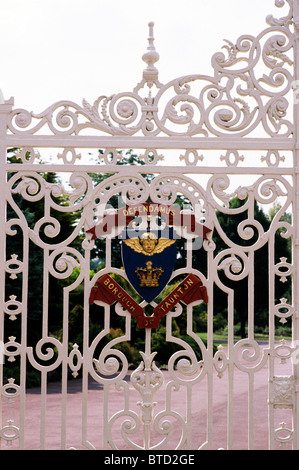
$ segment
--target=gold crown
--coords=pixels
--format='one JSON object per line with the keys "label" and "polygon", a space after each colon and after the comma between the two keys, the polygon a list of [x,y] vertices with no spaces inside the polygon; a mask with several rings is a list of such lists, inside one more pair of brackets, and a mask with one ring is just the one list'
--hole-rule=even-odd
{"label": "gold crown", "polygon": [[146,268],[137,268],[135,271],[141,282],[140,283],[140,287],[159,287],[159,286],[158,282],[160,277],[164,271],[162,268],[153,268],[152,266],[152,262],[147,260],[146,264]]}

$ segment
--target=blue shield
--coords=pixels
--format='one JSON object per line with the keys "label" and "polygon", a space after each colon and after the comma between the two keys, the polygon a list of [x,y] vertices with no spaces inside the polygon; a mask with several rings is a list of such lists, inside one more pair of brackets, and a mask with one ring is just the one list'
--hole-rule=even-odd
{"label": "blue shield", "polygon": [[175,265],[177,249],[174,230],[168,228],[167,230],[155,231],[138,231],[138,233],[128,230],[124,231],[122,235],[122,255],[123,265],[129,281],[136,291],[145,301],[149,303],[157,297],[168,283]]}

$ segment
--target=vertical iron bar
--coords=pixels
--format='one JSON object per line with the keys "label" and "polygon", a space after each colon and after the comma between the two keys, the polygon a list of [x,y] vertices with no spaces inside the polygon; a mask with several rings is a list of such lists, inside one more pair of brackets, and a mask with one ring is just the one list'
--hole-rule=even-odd
{"label": "vertical iron bar", "polygon": [[[298,130],[299,120],[299,105],[298,100],[294,99],[294,135],[296,144],[294,150],[294,179],[293,183],[294,187],[293,208],[293,222],[295,231],[293,239],[293,245],[292,262],[294,267],[293,284],[293,299],[294,312],[292,336],[293,342],[299,341],[299,276],[298,272],[299,260],[299,134]],[[295,383],[295,400],[293,410],[293,418],[294,440],[293,442],[294,450],[299,450],[299,363],[293,360],[293,372]],[[295,39],[294,48],[294,70],[295,88],[296,90],[299,78],[299,4],[298,0],[293,0],[293,15]]]}

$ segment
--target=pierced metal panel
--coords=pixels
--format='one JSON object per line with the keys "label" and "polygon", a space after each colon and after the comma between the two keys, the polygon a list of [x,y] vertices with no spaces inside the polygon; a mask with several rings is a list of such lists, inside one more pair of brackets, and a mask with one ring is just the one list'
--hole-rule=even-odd
{"label": "pierced metal panel", "polygon": [[[0,325],[1,353],[1,445],[9,448],[168,449],[273,449],[281,446],[298,449],[297,395],[298,391],[298,282],[295,267],[298,254],[297,190],[297,73],[296,52],[298,1],[276,1],[276,5],[287,10],[282,18],[267,17],[268,27],[257,36],[244,35],[235,42],[225,41],[224,51],[212,56],[214,75],[186,75],[163,85],[159,80],[152,22],[142,81],[132,91],[96,99],[94,103],[61,101],[38,114],[14,107],[13,99],[0,103],[1,199],[1,253],[2,317]],[[227,335],[221,345],[214,340],[219,329]],[[41,380],[38,388],[30,388],[32,378]]]}

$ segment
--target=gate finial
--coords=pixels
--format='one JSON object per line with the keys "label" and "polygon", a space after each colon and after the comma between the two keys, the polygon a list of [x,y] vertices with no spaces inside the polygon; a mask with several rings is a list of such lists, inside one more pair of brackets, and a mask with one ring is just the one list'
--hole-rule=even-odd
{"label": "gate finial", "polygon": [[147,63],[147,68],[143,72],[143,78],[146,83],[151,88],[154,83],[158,84],[158,70],[154,65],[159,59],[159,54],[156,50],[154,44],[154,39],[153,32],[154,22],[148,22],[149,29],[148,46],[147,51],[142,57],[143,61]]}

